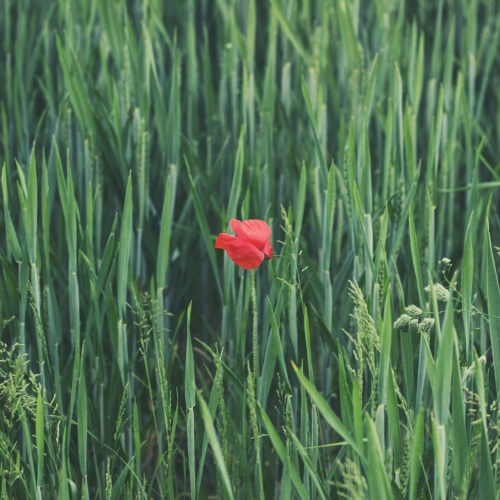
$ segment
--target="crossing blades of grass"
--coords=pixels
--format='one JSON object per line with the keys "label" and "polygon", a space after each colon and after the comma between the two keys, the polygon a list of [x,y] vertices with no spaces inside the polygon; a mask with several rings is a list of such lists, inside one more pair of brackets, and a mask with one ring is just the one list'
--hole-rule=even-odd
{"label": "crossing blades of grass", "polygon": [[289,455],[289,452],[283,444],[273,424],[263,409],[259,405],[260,415],[262,420],[273,445],[280,459],[284,465],[286,470],[290,475],[291,480],[295,487],[300,498],[306,500],[308,497],[307,493],[303,485],[298,472],[294,464]]}
{"label": "crossing blades of grass", "polygon": [[364,462],[365,458],[362,452],[347,429],[338,418],[320,394],[303,374],[301,370],[292,362],[292,365],[301,383],[309,394],[311,399],[330,426],[348,443]]}
{"label": "crossing blades of grass", "polygon": [[233,492],[233,488],[225,463],[224,457],[213,423],[213,419],[210,413],[208,406],[199,392],[196,392],[196,396],[201,409],[202,417],[209,439],[214,454],[215,462],[218,468],[225,491],[229,499],[234,500]]}

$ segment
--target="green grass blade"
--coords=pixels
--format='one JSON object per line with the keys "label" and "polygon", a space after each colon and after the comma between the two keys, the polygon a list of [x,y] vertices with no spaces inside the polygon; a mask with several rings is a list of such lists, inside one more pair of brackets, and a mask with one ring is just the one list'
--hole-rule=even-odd
{"label": "green grass blade", "polygon": [[192,177],[187,159],[186,160],[186,166],[189,182],[190,189],[192,196],[198,221],[207,250],[214,274],[217,286],[221,299],[223,298],[222,288],[220,282],[214,247],[214,243],[210,234],[206,217]]}
{"label": "green grass blade", "polygon": [[460,368],[457,356],[454,356],[453,365],[452,422],[452,460],[453,482],[455,491],[460,491],[466,474],[467,458],[469,446],[466,425]]}
{"label": "green grass blade", "polygon": [[88,409],[87,405],[88,403],[83,359],[84,353],[84,349],[82,346],[82,358],[80,364],[79,383],[77,403],[77,418],[78,440],[78,453],[80,470],[83,477],[87,477],[87,440],[88,418]]}
{"label": "green grass blade", "polygon": [[380,356],[378,378],[378,397],[380,404],[385,404],[387,397],[387,388],[388,380],[391,376],[391,349],[393,329],[392,306],[392,295],[389,287],[385,298],[385,302],[381,333],[380,338]]}
{"label": "green grass blade", "polygon": [[484,241],[485,243],[485,254],[486,260],[485,264],[487,300],[490,328],[491,344],[493,355],[493,361],[496,385],[497,388],[500,388],[500,320],[498,312],[500,309],[500,289],[492,248],[488,221],[486,220]]}
{"label": "green grass blade", "polygon": [[156,281],[158,289],[164,289],[166,284],[166,276],[169,259],[170,245],[172,224],[171,201],[171,178],[169,177],[166,185],[161,218],[159,242],[158,247],[156,273]]}
{"label": "green grass blade", "polygon": [[9,210],[8,203],[8,193],[6,169],[5,163],[2,170],[2,189],[3,193],[4,213],[6,227],[6,231],[7,241],[10,249],[14,257],[17,262],[22,262],[22,253],[17,234],[12,221]]}
{"label": "green grass blade", "polygon": [[260,415],[273,446],[282,462],[286,467],[284,468],[288,469],[292,482],[295,487],[300,498],[304,500],[308,500],[308,495],[304,487],[297,470],[292,460],[290,459],[289,452],[283,444],[273,424],[261,406],[259,404]]}
{"label": "green grass blade", "polygon": [[418,494],[417,487],[419,476],[422,469],[422,457],[424,446],[424,438],[425,440],[424,429],[425,409],[422,405],[417,417],[413,433],[413,441],[411,447],[410,463],[409,492],[409,499],[411,500],[416,499]]}
{"label": "green grass blade", "polygon": [[206,431],[208,434],[210,443],[213,451],[215,462],[218,468],[225,491],[230,500],[234,500],[233,492],[233,488],[226,466],[223,453],[213,425],[213,419],[210,413],[208,406],[199,392],[195,393],[201,410],[202,416]]}
{"label": "green grass blade", "polygon": [[235,218],[237,215],[237,203],[239,202],[243,170],[245,158],[245,150],[244,146],[245,132],[245,126],[242,126],[240,133],[236,155],[235,167],[233,180],[231,188],[227,211],[227,219]]}
{"label": "green grass blade", "polygon": [[316,469],[311,461],[307,451],[304,447],[300,441],[291,430],[288,430],[289,435],[291,436],[294,443],[295,447],[299,453],[309,474],[313,481],[318,491],[321,498],[327,500],[328,496],[322,483],[316,471]]}
{"label": "green grass blade", "polygon": [[133,222],[132,209],[132,184],[131,175],[129,175],[126,192],[120,232],[120,243],[118,259],[117,278],[117,303],[118,313],[121,319],[125,311],[129,264],[132,242],[132,226]]}
{"label": "green grass blade", "polygon": [[383,498],[388,500],[393,498],[392,492],[384,465],[384,457],[381,448],[381,444],[373,421],[367,416],[368,442],[368,462],[367,471],[370,493],[372,498]]}
{"label": "green grass blade", "polygon": [[28,173],[27,198],[26,236],[26,240],[28,251],[29,260],[32,265],[36,263],[37,241],[37,218],[38,208],[37,179],[35,155],[34,148],[31,154]]}
{"label": "green grass blade", "polygon": [[445,425],[448,419],[451,390],[451,382],[453,363],[454,348],[456,336],[454,326],[454,312],[452,292],[455,284],[457,275],[455,274],[450,285],[450,298],[446,307],[445,317],[443,322],[442,337],[436,361],[436,371],[434,405],[434,409],[437,425]]}
{"label": "green grass blade", "polygon": [[473,219],[473,214],[471,214],[467,228],[464,247],[464,255],[462,263],[461,291],[463,303],[463,308],[464,328],[467,364],[468,362],[469,365],[472,358],[471,353],[471,348],[473,341],[473,332],[471,328],[472,293],[474,270],[474,252],[473,248],[471,226]]}
{"label": "green grass blade", "polygon": [[496,498],[496,491],[491,458],[491,451],[489,447],[487,420],[486,399],[484,382],[483,369],[475,352],[475,364],[476,386],[479,398],[479,406],[481,422],[481,440],[480,449],[479,472],[480,477],[479,482],[479,498]]}
{"label": "green grass blade", "polygon": [[195,407],[196,399],[195,393],[196,393],[195,381],[194,360],[191,339],[191,333],[190,328],[191,318],[192,302],[188,305],[187,316],[187,341],[186,350],[185,373],[185,400],[187,409]]}
{"label": "green grass blade", "polygon": [[39,390],[37,395],[36,414],[36,436],[37,458],[37,487],[40,488],[43,486],[44,456],[44,410],[43,405],[44,405],[41,388]]}
{"label": "green grass blade", "polygon": [[321,394],[320,394],[303,374],[301,370],[292,362],[292,365],[302,385],[303,384],[311,399],[325,419],[328,424],[347,442],[360,457],[364,461],[366,460],[362,452],[348,430],[331,409]]}
{"label": "green grass blade", "polygon": [[418,239],[415,227],[412,208],[410,206],[408,215],[411,252],[414,271],[416,276],[420,306],[421,308],[425,307],[425,299],[421,268],[420,263],[420,258],[418,244]]}
{"label": "green grass blade", "polygon": [[270,1],[274,14],[280,23],[283,31],[295,48],[304,61],[308,61],[309,59],[308,55],[296,33],[292,25],[288,21],[284,13],[278,0],[270,0]]}

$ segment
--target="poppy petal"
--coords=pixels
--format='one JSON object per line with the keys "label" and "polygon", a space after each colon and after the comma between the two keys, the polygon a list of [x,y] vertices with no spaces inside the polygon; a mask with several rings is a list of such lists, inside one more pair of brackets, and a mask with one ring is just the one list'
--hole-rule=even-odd
{"label": "poppy petal", "polygon": [[215,243],[215,248],[223,249],[227,252],[229,257],[239,266],[248,270],[257,268],[261,264],[264,259],[264,254],[248,241],[238,237],[223,233],[221,233],[218,237]]}
{"label": "poppy petal", "polygon": [[270,242],[271,241],[267,241],[262,251],[266,256],[269,259],[271,259],[273,255],[273,248]]}
{"label": "poppy petal", "polygon": [[230,225],[236,236],[241,238],[243,239],[247,239],[246,235],[243,228],[242,222],[236,219],[231,219],[230,221]]}
{"label": "poppy petal", "polygon": [[271,230],[266,222],[261,220],[252,219],[241,222],[236,219],[231,219],[230,224],[233,230],[237,236],[248,240],[260,250],[262,250],[268,241],[271,235]]}

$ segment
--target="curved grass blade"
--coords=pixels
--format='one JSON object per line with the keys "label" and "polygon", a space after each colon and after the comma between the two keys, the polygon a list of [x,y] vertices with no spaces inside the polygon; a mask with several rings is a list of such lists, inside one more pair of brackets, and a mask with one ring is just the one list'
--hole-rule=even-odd
{"label": "curved grass blade", "polygon": [[226,491],[227,495],[230,500],[234,500],[232,484],[226,467],[222,450],[216,434],[209,408],[199,392],[197,392],[196,395],[201,410],[202,416],[209,439],[214,455],[215,462],[219,470],[221,481]]}
{"label": "curved grass blade", "polygon": [[259,404],[258,406],[261,417],[267,432],[276,451],[280,459],[289,472],[292,481],[301,499],[308,500],[309,497],[303,485],[298,472],[293,462],[290,458],[289,453],[283,444],[273,424],[265,412]]}
{"label": "curved grass blade", "polygon": [[304,386],[306,390],[309,394],[312,400],[327,422],[354,450],[357,453],[364,463],[366,463],[366,459],[354,439],[338,417],[337,417],[323,397],[314,387],[311,382],[307,379],[300,369],[292,362],[293,367],[300,381]]}
{"label": "curved grass blade", "polygon": [[300,441],[290,429],[287,429],[287,435],[291,436],[295,446],[301,457],[304,463],[304,465],[313,481],[322,499],[327,500],[328,498],[327,492],[325,490],[323,484],[318,476],[316,467],[312,463],[307,451],[302,445]]}

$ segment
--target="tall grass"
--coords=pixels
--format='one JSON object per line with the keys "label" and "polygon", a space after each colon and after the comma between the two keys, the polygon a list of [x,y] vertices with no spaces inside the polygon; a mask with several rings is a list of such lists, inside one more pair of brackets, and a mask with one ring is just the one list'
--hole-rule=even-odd
{"label": "tall grass", "polygon": [[[0,18],[0,154],[2,198],[0,245],[0,499],[277,498],[498,498],[500,478],[500,288],[498,283],[500,116],[499,4],[493,0],[405,1],[287,0],[89,1],[2,0]],[[237,267],[213,242],[231,218],[266,220],[272,228],[275,257],[252,273]]]}

